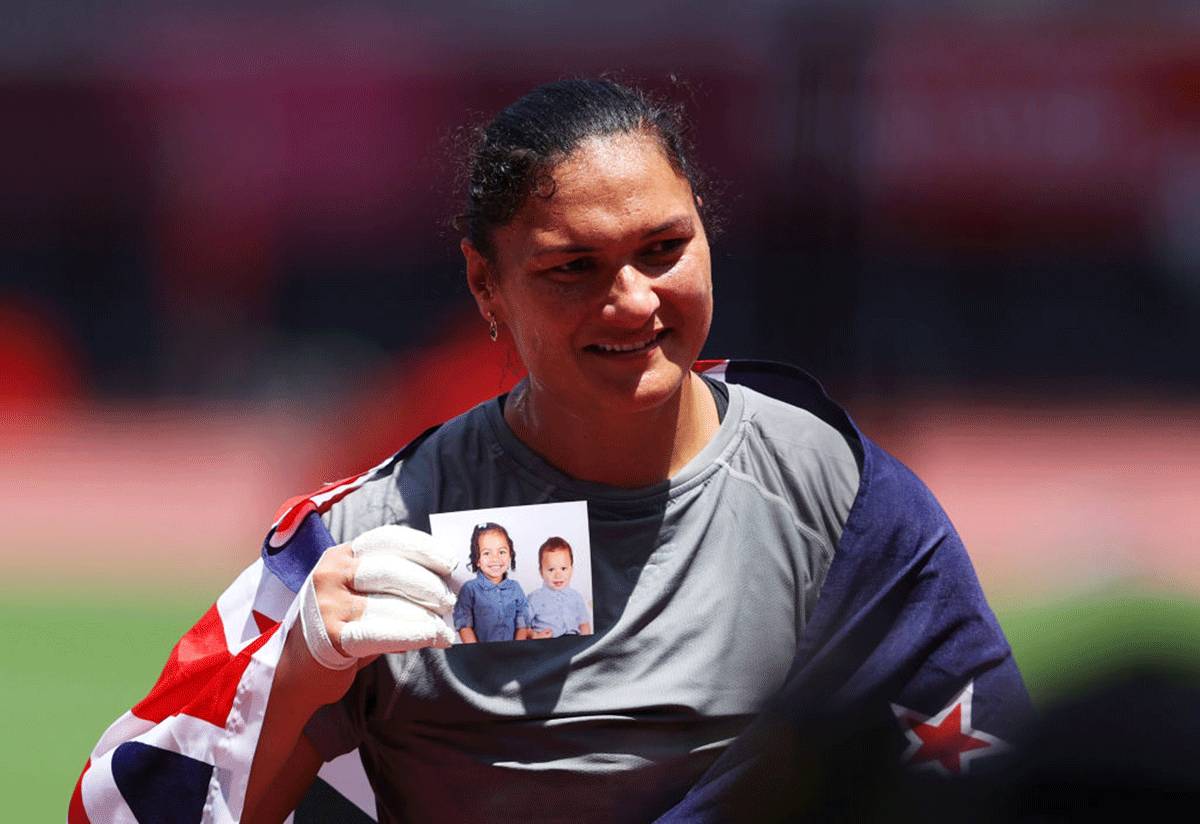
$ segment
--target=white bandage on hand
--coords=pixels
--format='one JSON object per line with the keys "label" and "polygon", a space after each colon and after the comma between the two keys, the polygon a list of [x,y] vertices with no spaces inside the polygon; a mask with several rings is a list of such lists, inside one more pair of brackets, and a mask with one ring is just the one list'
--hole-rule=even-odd
{"label": "white bandage on hand", "polygon": [[441,576],[447,576],[457,564],[455,558],[428,534],[405,526],[385,525],[362,534],[351,542],[352,552],[359,562],[353,581],[354,590],[368,599],[361,618],[343,625],[340,636],[343,654],[334,647],[326,631],[311,574],[303,587],[300,615],[305,640],[314,658],[328,669],[345,669],[354,665],[358,659],[378,654],[401,652],[428,646],[447,648],[453,643],[453,633],[442,617],[453,608],[456,599]]}

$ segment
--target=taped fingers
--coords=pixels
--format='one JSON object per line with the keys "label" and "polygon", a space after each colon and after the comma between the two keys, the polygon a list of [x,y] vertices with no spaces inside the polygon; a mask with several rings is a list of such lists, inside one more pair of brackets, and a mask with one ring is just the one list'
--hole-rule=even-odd
{"label": "taped fingers", "polygon": [[[314,659],[329,669],[347,669],[360,658],[383,653],[403,652],[426,646],[450,647],[454,634],[440,615],[448,613],[456,601],[444,578],[456,565],[455,557],[428,534],[408,527],[388,525],[365,532],[350,543],[348,554],[345,545],[333,548],[343,555],[314,569],[302,589],[301,624],[306,644]],[[330,605],[344,602],[346,597],[359,598],[365,596],[365,608],[359,619],[340,624],[337,608]],[[322,591],[330,601],[324,605],[332,620],[327,631],[314,577],[321,569]],[[339,650],[330,638],[330,632],[337,636]],[[337,574],[337,581],[330,582],[330,574]]]}
{"label": "taped fingers", "polygon": [[445,614],[453,608],[456,599],[442,578],[423,566],[392,554],[373,554],[360,557],[353,579],[354,590],[362,594],[384,594],[406,599],[414,604],[439,614]]}
{"label": "taped fingers", "polygon": [[439,575],[448,575],[457,565],[456,555],[427,533],[405,526],[392,524],[375,528],[361,534],[350,543],[356,557],[391,556],[407,559]]}
{"label": "taped fingers", "polygon": [[306,644],[314,659],[323,666],[332,670],[344,670],[356,664],[356,658],[343,655],[333,645],[326,630],[325,623],[322,616],[312,574],[310,574],[302,588],[300,614],[301,627]]}
{"label": "taped fingers", "polygon": [[401,598],[382,595],[368,596],[366,609],[362,617],[343,626],[341,634],[341,645],[348,654],[358,657],[389,653],[403,652],[429,646],[448,648],[453,642],[453,633],[443,619],[431,611]]}

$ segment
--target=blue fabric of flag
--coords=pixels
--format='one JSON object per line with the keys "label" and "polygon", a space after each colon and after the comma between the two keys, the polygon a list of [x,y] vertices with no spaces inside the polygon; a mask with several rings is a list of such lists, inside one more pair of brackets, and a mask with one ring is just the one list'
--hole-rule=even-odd
{"label": "blue fabric of flag", "polygon": [[214,765],[139,742],[127,742],[116,748],[112,757],[112,772],[114,781],[126,803],[140,824],[193,824],[201,820]]}
{"label": "blue fabric of flag", "polygon": [[325,550],[334,545],[332,537],[315,510],[307,513],[295,533],[282,548],[271,547],[269,535],[264,544],[262,554],[265,566],[293,592],[298,593],[309,573],[320,559]]}
{"label": "blue fabric of flag", "polygon": [[[816,607],[804,631],[783,687],[728,747],[682,801],[658,820],[667,824],[714,824],[727,821],[880,820],[879,810],[863,809],[861,799],[872,797],[871,771],[884,762],[893,766],[910,740],[896,718],[934,717],[959,695],[971,701],[959,708],[974,732],[962,739],[971,743],[1017,738],[1032,709],[1010,649],[982,593],[963,544],[931,492],[908,469],[860,433],[846,414],[811,377],[788,365],[731,361],[723,363],[725,378],[812,411],[861,445],[862,481]],[[230,785],[233,771],[249,770],[249,759],[230,759],[227,745],[216,749],[219,766],[134,740],[114,745],[110,762],[99,761],[116,742],[99,745],[90,763],[109,765],[84,772],[90,790],[78,796],[90,806],[73,805],[72,821],[127,820],[113,797],[116,792],[139,823],[193,824],[203,821],[213,775]],[[257,620],[255,610],[278,620],[314,565],[333,541],[319,514],[372,474],[368,472],[297,501],[262,546],[263,579],[240,578],[219,602],[219,626]],[[333,789],[317,783],[296,820],[343,820],[347,803]],[[164,707],[153,723],[176,726],[181,750],[196,753],[206,728],[175,724],[197,690],[180,691],[180,707]],[[264,699],[271,687],[269,664],[249,671],[236,686],[242,702]],[[184,640],[211,644],[228,658],[224,632],[204,631]],[[141,737],[144,723],[128,713],[112,727]],[[230,685],[218,667],[208,688],[224,695]],[[406,456],[430,434],[432,428],[378,469]],[[182,675],[171,667],[163,675],[166,693]],[[976,750],[970,766],[994,760]],[[257,723],[234,735],[258,736]],[[227,820],[228,813],[209,811],[212,820]],[[229,733],[214,726],[213,736]]]}
{"label": "blue fabric of flag", "polygon": [[[747,385],[810,409],[843,431],[853,431],[863,446],[862,482],[814,613],[802,636],[785,686],[713,765],[682,802],[658,820],[660,824],[702,824],[735,820],[784,820],[809,813],[832,814],[845,799],[848,776],[835,774],[896,764],[905,739],[890,710],[894,702],[933,714],[969,682],[974,681],[974,725],[1008,740],[1019,736],[1033,709],[1008,644],[984,596],[962,542],[933,494],[906,466],[859,433],[843,410],[827,398],[817,382],[792,366],[730,362],[726,380]],[[864,784],[856,792],[871,792]]]}

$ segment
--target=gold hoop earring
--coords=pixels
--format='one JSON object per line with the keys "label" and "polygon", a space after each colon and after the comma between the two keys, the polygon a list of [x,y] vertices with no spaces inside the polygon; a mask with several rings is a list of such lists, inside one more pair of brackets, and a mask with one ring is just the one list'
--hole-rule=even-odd
{"label": "gold hoop earring", "polygon": [[490,320],[490,324],[488,332],[491,341],[495,342],[498,337],[498,323],[493,313],[489,312],[488,316]]}

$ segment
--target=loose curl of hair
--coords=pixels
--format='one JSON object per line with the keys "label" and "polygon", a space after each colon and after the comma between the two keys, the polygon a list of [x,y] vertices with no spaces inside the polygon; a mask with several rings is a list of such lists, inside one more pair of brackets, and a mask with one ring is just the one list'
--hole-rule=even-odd
{"label": "loose curl of hair", "polygon": [[645,134],[657,142],[669,164],[691,186],[702,221],[711,229],[706,195],[707,181],[696,165],[682,105],[663,102],[640,90],[605,79],[570,79],[539,86],[508,106],[477,132],[471,157],[465,211],[455,219],[454,225],[484,257],[493,257],[492,230],[509,223],[531,195],[551,197],[557,186],[551,171],[588,138],[631,133]]}
{"label": "loose curl of hair", "polygon": [[504,527],[494,522],[487,522],[475,526],[470,539],[470,559],[467,567],[473,572],[479,572],[480,549],[479,544],[481,535],[488,532],[498,532],[503,535],[508,545],[510,556],[510,569],[515,570],[516,563],[515,550],[511,537]]}

